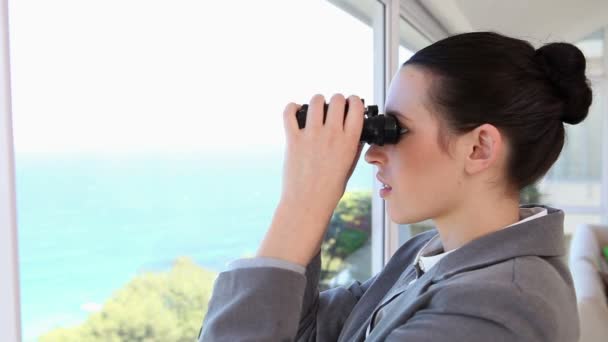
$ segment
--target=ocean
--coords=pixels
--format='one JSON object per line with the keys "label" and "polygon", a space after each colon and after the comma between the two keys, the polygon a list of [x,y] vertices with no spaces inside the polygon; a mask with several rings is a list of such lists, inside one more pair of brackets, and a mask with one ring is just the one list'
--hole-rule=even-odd
{"label": "ocean", "polygon": [[[80,323],[88,316],[88,309],[98,307],[116,291],[142,271],[166,271],[178,256],[189,256],[204,268],[219,272],[232,260],[254,254],[269,225],[280,195],[283,158],[282,150],[250,153],[205,154],[185,156],[140,155],[122,156],[40,156],[16,154],[17,205],[23,341],[32,341],[40,334],[56,328]],[[356,169],[347,186],[347,190],[370,189],[373,178],[373,167],[364,161],[365,148]]]}

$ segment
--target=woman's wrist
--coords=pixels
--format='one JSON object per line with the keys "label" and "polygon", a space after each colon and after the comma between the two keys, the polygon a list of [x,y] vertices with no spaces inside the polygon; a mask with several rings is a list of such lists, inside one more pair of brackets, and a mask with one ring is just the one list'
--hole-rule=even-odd
{"label": "woman's wrist", "polygon": [[328,213],[328,210],[316,209],[311,206],[281,202],[277,208],[274,214],[271,225],[266,234],[256,254],[258,256],[271,257],[289,261],[300,265],[306,267],[315,255],[319,252],[321,244],[325,235],[333,211]]}

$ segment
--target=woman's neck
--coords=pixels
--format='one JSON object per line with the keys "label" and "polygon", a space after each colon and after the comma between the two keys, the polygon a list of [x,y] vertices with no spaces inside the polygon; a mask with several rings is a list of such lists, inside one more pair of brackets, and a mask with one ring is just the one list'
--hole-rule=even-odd
{"label": "woman's neck", "polygon": [[499,199],[483,198],[476,196],[470,196],[467,201],[461,201],[459,206],[450,211],[440,216],[433,219],[439,233],[445,252],[458,248],[467,243],[480,237],[499,230],[520,220],[519,211],[519,198],[503,197]]}

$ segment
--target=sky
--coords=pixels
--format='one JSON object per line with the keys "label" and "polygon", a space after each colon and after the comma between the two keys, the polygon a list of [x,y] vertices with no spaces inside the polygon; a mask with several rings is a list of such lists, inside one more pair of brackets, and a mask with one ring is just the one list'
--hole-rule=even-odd
{"label": "sky", "polygon": [[[307,103],[315,93],[323,94],[327,100],[335,93],[364,97],[368,105],[378,102],[373,99],[373,29],[324,0],[238,1],[153,1],[115,0],[95,1],[73,0],[13,0],[9,3],[13,123],[16,154],[29,153],[169,153],[199,151],[238,151],[281,147],[284,143],[282,113],[287,102]],[[400,60],[410,53],[400,48]]]}

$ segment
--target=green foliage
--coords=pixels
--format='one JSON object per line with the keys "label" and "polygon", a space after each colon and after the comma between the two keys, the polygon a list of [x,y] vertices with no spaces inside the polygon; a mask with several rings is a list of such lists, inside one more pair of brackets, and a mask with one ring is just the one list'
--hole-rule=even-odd
{"label": "green foliage", "polygon": [[161,341],[191,342],[196,339],[208,304],[216,274],[197,266],[190,258],[178,258],[170,271],[162,273],[145,273],[136,277],[123,288],[116,292],[100,311],[91,315],[82,325],[71,328],[59,328],[39,338],[41,342],[93,342],[102,341],[107,342],[140,341],[152,342]]}
{"label": "green foliage", "polygon": [[[371,233],[371,191],[351,191],[344,194],[333,213],[328,229],[321,247],[322,251],[322,268],[320,278],[320,283],[325,283],[329,280],[337,273],[341,271],[344,259],[363,246],[368,239]],[[339,267],[333,267],[336,261]]]}
{"label": "green foliage", "polygon": [[368,238],[368,234],[360,231],[349,229],[341,231],[339,237],[335,245],[335,254],[343,258],[351,254],[358,249],[365,243]]}
{"label": "green foliage", "polygon": [[333,213],[329,228],[330,233],[331,232],[337,229],[355,229],[369,233],[371,232],[371,191],[356,191],[346,192],[342,197]]}

